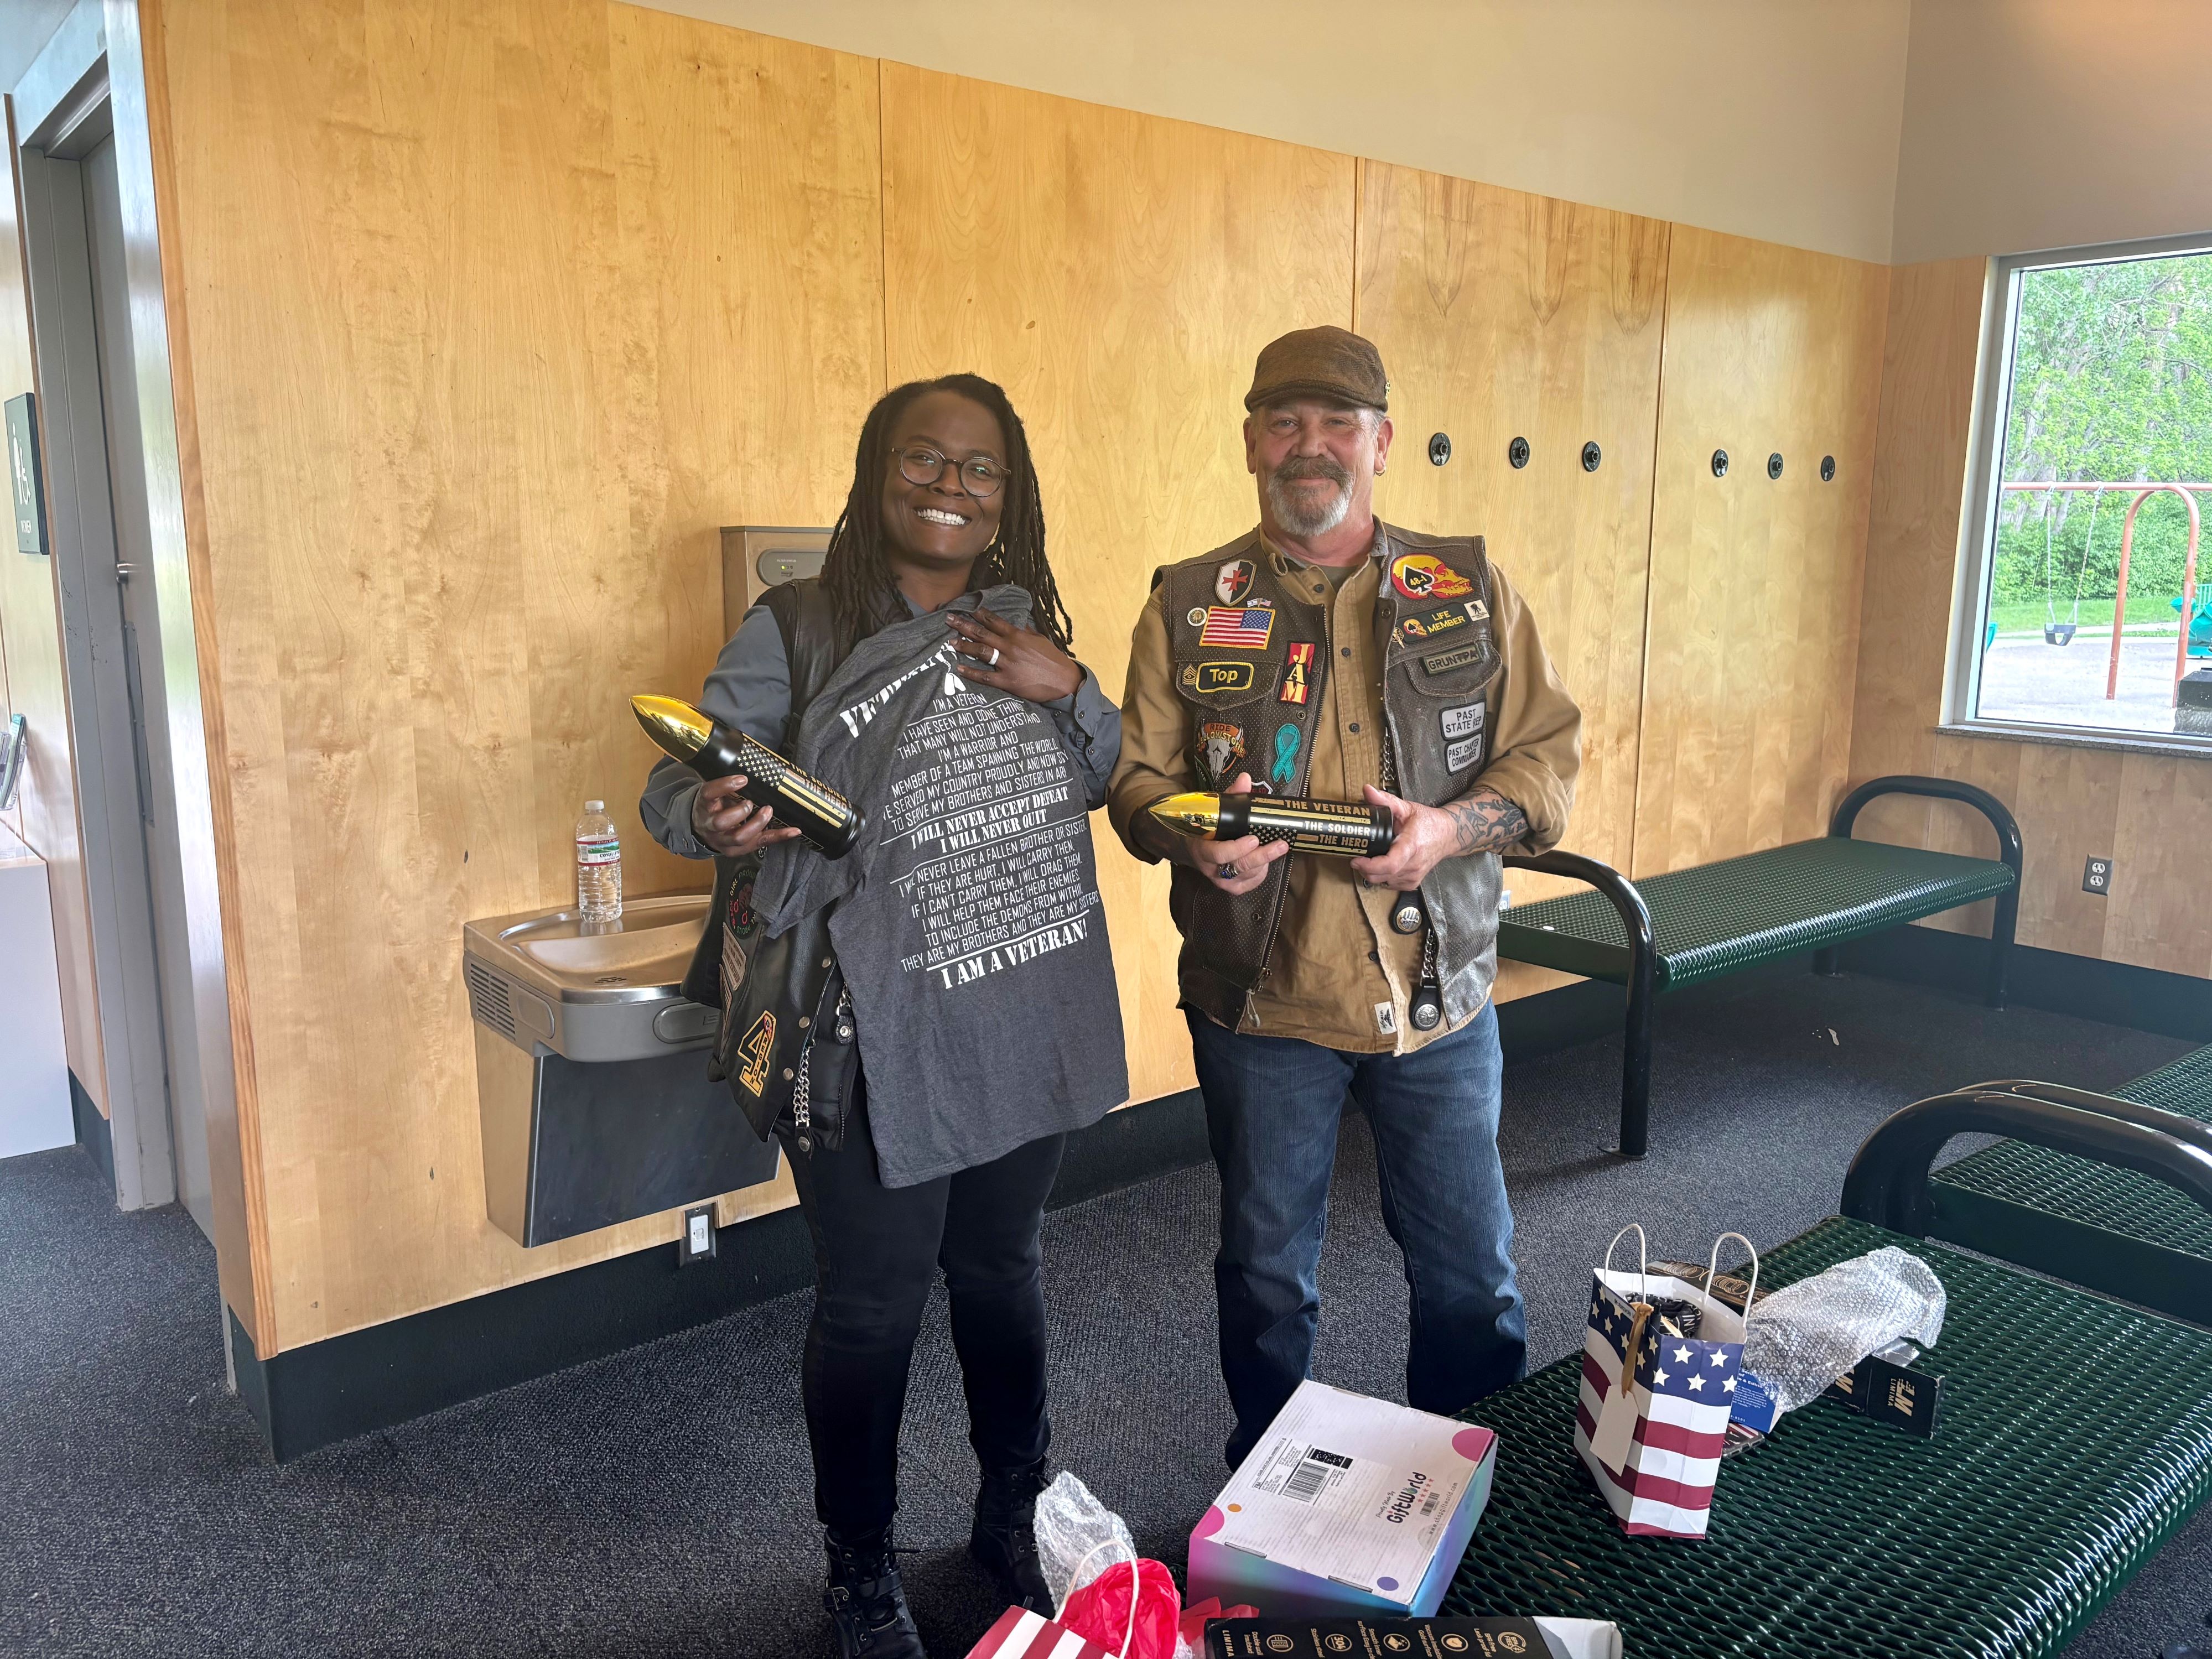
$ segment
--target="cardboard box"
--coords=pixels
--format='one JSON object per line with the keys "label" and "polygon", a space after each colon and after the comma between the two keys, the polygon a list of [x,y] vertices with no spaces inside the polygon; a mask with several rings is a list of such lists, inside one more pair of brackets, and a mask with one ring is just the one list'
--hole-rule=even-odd
{"label": "cardboard box", "polygon": [[1304,1382],[1190,1534],[1187,1599],[1249,1603],[1264,1615],[1334,1614],[1428,1615],[1436,1613],[1490,1494],[1497,1437],[1489,1430],[1309,1382]]}

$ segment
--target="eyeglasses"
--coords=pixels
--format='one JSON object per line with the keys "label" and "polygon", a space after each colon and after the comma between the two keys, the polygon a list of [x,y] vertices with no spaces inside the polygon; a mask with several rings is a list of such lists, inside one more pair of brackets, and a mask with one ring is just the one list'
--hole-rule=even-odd
{"label": "eyeglasses", "polygon": [[972,497],[982,500],[998,493],[1009,476],[1008,470],[988,457],[977,456],[957,463],[933,448],[919,447],[897,452],[900,474],[911,483],[926,486],[937,484],[947,465],[954,465],[960,487]]}

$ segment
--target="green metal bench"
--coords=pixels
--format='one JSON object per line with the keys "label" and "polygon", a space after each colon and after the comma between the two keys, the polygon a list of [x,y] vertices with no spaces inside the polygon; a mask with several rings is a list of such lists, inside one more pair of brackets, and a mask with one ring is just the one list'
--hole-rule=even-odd
{"label": "green metal bench", "polygon": [[[1943,1238],[1996,1240],[1996,1253],[2035,1268],[2098,1287],[2200,1325],[2212,1326],[2212,1218],[2155,1180],[2028,1143],[2007,1139],[1944,1168],[1932,1181],[1932,1235]],[[2115,1090],[2114,1097],[2212,1126],[2212,1047]],[[1981,1085],[2069,1099],[2077,1092],[2043,1084],[2014,1082]]]}
{"label": "green metal bench", "polygon": [[2182,1182],[2197,1205],[2212,1206],[2212,1155],[2149,1128],[2067,1105],[1999,1096],[1949,1096],[1905,1109],[1868,1141],[1844,1188],[1845,1207],[1863,1218],[1832,1218],[1763,1258],[1760,1283],[1786,1284],[1887,1243],[1910,1249],[1930,1263],[1948,1291],[1945,1330],[1925,1364],[1945,1376],[1943,1420],[1935,1439],[1919,1440],[1825,1401],[1800,1408],[1761,1449],[1722,1465],[1708,1538],[1697,1543],[1626,1537],[1592,1484],[1572,1445],[1580,1355],[1547,1367],[1463,1413],[1500,1436],[1492,1497],[1446,1600],[1446,1611],[1466,1614],[1543,1613],[1613,1620],[1638,1659],[1752,1659],[1752,1656],[1972,1656],[2018,1659],[2057,1653],[2212,1493],[2212,1334],[1922,1239],[1929,1162],[1949,1135],[1979,1129],[2040,1138]]}
{"label": "green metal bench", "polygon": [[[1505,864],[1585,880],[1595,890],[1511,908],[1501,915],[1498,954],[1627,988],[1620,1152],[1642,1157],[1648,1147],[1650,1048],[1656,997],[1661,993],[1811,950],[1819,972],[1835,973],[1838,945],[1988,897],[1996,899],[1986,992],[1990,1006],[2002,1007],[2016,919],[2021,843],[2017,824],[2003,805],[1983,790],[1949,780],[1900,775],[1877,778],[1849,793],[1834,810],[1828,836],[1630,882],[1606,864],[1576,854],[1507,855]],[[1856,817],[1869,800],[1896,793],[1958,799],[1981,810],[1997,835],[2001,858],[1991,860],[1850,839]]]}

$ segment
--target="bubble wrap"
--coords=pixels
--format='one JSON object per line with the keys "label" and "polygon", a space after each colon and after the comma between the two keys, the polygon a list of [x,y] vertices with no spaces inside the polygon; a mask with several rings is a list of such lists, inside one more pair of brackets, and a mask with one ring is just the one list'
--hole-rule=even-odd
{"label": "bubble wrap", "polygon": [[1939,1279],[1922,1260],[1901,1249],[1891,1246],[1832,1266],[1820,1273],[1774,1292],[1758,1302],[1747,1320],[1743,1364],[1769,1387],[1779,1414],[1811,1401],[1866,1356],[1903,1338],[1928,1348],[1937,1341],[1946,1313],[1946,1293]]}
{"label": "bubble wrap", "polygon": [[1039,1497],[1036,1505],[1034,1527],[1041,1566],[1055,1608],[1063,1607],[1071,1591],[1091,1581],[1116,1562],[1133,1562],[1138,1559],[1131,1534],[1121,1517],[1103,1506],[1077,1476],[1063,1470]]}

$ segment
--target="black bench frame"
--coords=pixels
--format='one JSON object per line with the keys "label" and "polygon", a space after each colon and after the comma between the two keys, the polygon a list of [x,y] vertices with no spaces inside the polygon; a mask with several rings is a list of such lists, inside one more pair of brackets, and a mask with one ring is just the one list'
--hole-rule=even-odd
{"label": "black bench frame", "polygon": [[[1656,994],[1656,942],[1649,909],[1632,882],[1610,866],[1580,854],[1555,851],[1540,854],[1504,854],[1503,865],[1572,878],[1595,888],[1614,905],[1628,939],[1630,964],[1627,975],[1620,1153],[1638,1159],[1648,1152],[1652,1040]],[[2010,955],[2015,934],[2023,851],[2018,824],[2002,801],[1975,786],[1950,780],[1898,774],[1872,780],[1849,792],[1836,806],[1830,820],[1829,836],[1849,839],[1860,811],[1872,800],[1889,794],[1909,794],[1959,800],[1983,812],[1997,836],[2000,860],[2013,872],[2014,883],[1995,902],[1985,995],[1990,1007],[2004,1007]],[[1814,952],[1814,971],[1832,976],[1840,973],[1838,948],[1831,945]]]}

